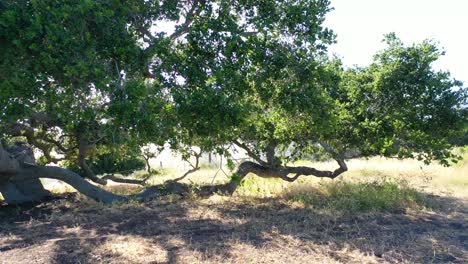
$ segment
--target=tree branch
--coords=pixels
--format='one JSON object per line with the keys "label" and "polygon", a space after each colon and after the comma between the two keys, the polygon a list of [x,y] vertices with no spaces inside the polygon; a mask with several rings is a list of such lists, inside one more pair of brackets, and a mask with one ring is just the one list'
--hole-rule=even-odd
{"label": "tree branch", "polygon": [[[314,168],[303,166],[294,167],[286,166],[280,167],[274,168],[276,167],[263,166],[259,164],[253,162],[247,161],[240,164],[235,174],[237,176],[232,180],[221,189],[231,194],[235,191],[241,182],[247,175],[247,174],[252,173],[260,177],[269,178],[280,178],[284,180],[289,182],[293,182],[301,176],[312,176],[324,178],[329,178],[334,179],[347,170],[347,167],[343,160],[338,160],[339,167],[333,171],[326,171],[318,170]],[[295,177],[288,177],[289,174],[295,174]]]}
{"label": "tree branch", "polygon": [[275,156],[276,148],[278,144],[277,143],[274,139],[270,141],[266,148],[266,153],[267,163],[272,166],[278,165],[276,163]]}
{"label": "tree branch", "polygon": [[192,6],[185,16],[185,20],[183,24],[178,27],[173,34],[171,34],[169,38],[172,40],[174,40],[181,36],[188,31],[189,27],[193,21],[196,16],[199,15],[202,9],[198,7],[203,5],[205,1],[201,0],[194,0]]}
{"label": "tree branch", "polygon": [[107,180],[106,179],[102,179],[96,176],[88,165],[85,159],[87,154],[88,149],[88,145],[87,141],[83,138],[80,138],[79,143],[79,151],[77,160],[79,165],[83,171],[85,175],[84,176],[89,179],[97,183],[102,185],[106,185],[107,184]]}
{"label": "tree branch", "polygon": [[27,160],[27,157],[33,155],[31,148],[27,154],[19,160],[12,157],[11,153],[5,150],[1,146],[0,151],[0,185],[6,181],[7,184],[31,181],[37,180],[41,178],[46,178],[60,180],[70,185],[79,192],[97,201],[105,203],[122,202],[133,200],[147,200],[164,194],[173,193],[184,194],[189,190],[182,185],[170,182],[160,186],[154,186],[146,188],[141,192],[137,194],[127,196],[114,194],[88,182],[88,181],[79,175],[69,170],[55,166],[40,166],[30,162],[20,162],[20,160]]}
{"label": "tree branch", "polygon": [[115,176],[113,172],[112,174],[106,175],[102,177],[102,179],[107,180],[109,180],[120,183],[133,184],[141,185],[145,185],[146,181],[152,176],[148,174],[143,180],[131,179],[120,178]]}
{"label": "tree branch", "polygon": [[249,156],[259,163],[260,164],[264,166],[267,166],[268,164],[268,162],[263,161],[260,157],[249,148],[246,144],[242,143],[237,140],[234,140],[233,143],[239,147],[245,150]]}
{"label": "tree branch", "polygon": [[247,37],[258,35],[260,32],[254,31],[250,32],[244,32],[240,33],[240,36]]}
{"label": "tree branch", "polygon": [[201,149],[199,153],[192,151],[192,153],[196,160],[195,165],[190,162],[190,160],[188,160],[189,165],[193,168],[191,169],[186,172],[180,177],[175,179],[174,181],[176,182],[181,180],[188,176],[190,174],[199,170],[200,169],[199,164],[199,160],[202,154],[202,150]]}
{"label": "tree branch", "polygon": [[39,141],[35,134],[35,132],[33,128],[27,125],[19,123],[18,123],[11,125],[9,133],[12,136],[21,136],[25,137],[27,141],[30,145],[34,146],[43,152],[44,156],[49,163],[56,163],[60,161],[64,160],[64,158],[58,158],[52,157],[51,153],[51,146],[42,142]]}

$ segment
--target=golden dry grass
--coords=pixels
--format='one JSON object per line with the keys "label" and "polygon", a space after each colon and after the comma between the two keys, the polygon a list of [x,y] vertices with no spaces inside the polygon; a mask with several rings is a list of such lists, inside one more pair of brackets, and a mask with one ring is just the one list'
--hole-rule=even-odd
{"label": "golden dry grass", "polygon": [[[196,192],[186,197],[171,195],[147,202],[103,205],[77,194],[67,195],[62,199],[22,208],[0,208],[0,263],[396,263],[468,263],[468,214],[467,197],[468,171],[467,162],[448,168],[434,164],[427,167],[416,161],[373,158],[368,160],[353,160],[349,162],[350,170],[337,180],[319,179],[312,177],[304,177],[294,183],[249,176],[234,197],[215,195],[207,198],[197,197]],[[211,184],[216,168],[203,168],[183,181],[193,184],[195,190],[198,185]],[[125,194],[137,192],[142,187],[112,183],[107,189]],[[181,175],[179,171],[167,170],[167,175],[153,177],[150,184],[157,184]],[[324,162],[311,165],[321,168],[333,168],[336,164]],[[55,192],[69,191],[58,185],[50,185]],[[225,182],[229,178],[221,174],[213,182]]]}
{"label": "golden dry grass", "polygon": [[149,202],[108,205],[103,205],[81,198],[72,197],[9,213],[10,225],[6,224],[4,214],[0,219],[0,259],[6,263],[288,263],[365,263],[462,262],[468,259],[466,244],[465,220],[468,212],[459,209],[430,211],[426,210],[410,210],[403,212],[381,212],[350,214],[341,214],[322,208],[309,208],[300,203],[285,200],[239,196],[233,197],[215,195],[208,198],[195,198],[189,199],[172,196]]}

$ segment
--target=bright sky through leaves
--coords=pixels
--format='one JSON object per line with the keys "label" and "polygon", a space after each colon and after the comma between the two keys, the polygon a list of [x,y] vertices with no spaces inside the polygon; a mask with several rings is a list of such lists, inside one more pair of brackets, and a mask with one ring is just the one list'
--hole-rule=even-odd
{"label": "bright sky through leaves", "polygon": [[346,65],[351,66],[355,64],[362,66],[370,64],[373,54],[384,47],[381,41],[385,33],[394,32],[406,43],[419,42],[425,39],[437,40],[447,53],[435,64],[437,68],[450,71],[453,77],[464,82],[464,86],[468,86],[468,36],[465,31],[468,24],[468,0],[336,0],[331,0],[331,6],[336,9],[328,14],[325,24],[338,34],[337,43],[329,49],[338,55]]}

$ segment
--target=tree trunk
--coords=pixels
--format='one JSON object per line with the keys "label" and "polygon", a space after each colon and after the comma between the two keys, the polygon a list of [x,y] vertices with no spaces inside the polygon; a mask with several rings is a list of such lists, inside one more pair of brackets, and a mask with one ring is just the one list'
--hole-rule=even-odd
{"label": "tree trunk", "polygon": [[70,185],[79,192],[97,201],[105,203],[110,203],[119,201],[138,200],[148,199],[157,196],[162,192],[157,188],[148,188],[140,193],[135,195],[125,196],[114,194],[90,183],[79,175],[69,170],[54,166],[41,166],[35,165],[32,149],[25,145],[18,145],[11,149],[4,149],[0,143],[0,192],[8,204],[16,204],[40,200],[49,194],[43,187],[39,179],[44,178],[54,179],[62,181]]}
{"label": "tree trunk", "polygon": [[7,203],[12,204],[23,203],[33,201],[38,201],[50,195],[50,192],[44,189],[42,184],[39,179],[18,179],[12,176],[19,168],[19,164],[27,162],[30,163],[35,163],[34,156],[32,150],[24,144],[18,142],[13,147],[8,149],[6,152],[0,144],[0,173],[2,172],[7,176],[0,177],[0,192]]}
{"label": "tree trunk", "polygon": [[148,157],[144,156],[145,161],[146,163],[147,173],[150,174],[151,174],[151,166],[149,161],[150,159],[150,157]]}
{"label": "tree trunk", "polygon": [[51,195],[48,191],[44,189],[42,184],[39,179],[26,180],[22,181],[16,181],[13,179],[5,183],[0,183],[0,191],[5,201],[9,204],[17,204],[29,202],[34,201],[39,201]]}
{"label": "tree trunk", "polygon": [[85,177],[97,183],[102,185],[106,185],[108,180],[97,177],[88,165],[85,158],[86,158],[88,147],[87,141],[84,139],[80,139],[79,142],[79,147],[78,158],[77,160],[79,165],[83,172]]}

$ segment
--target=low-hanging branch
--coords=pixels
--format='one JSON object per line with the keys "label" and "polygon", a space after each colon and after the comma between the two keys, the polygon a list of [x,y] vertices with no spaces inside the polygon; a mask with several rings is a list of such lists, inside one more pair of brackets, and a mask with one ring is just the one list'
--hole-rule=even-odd
{"label": "low-hanging branch", "polygon": [[[232,194],[237,188],[241,181],[250,173],[254,174],[257,176],[267,178],[279,178],[289,182],[293,182],[301,176],[313,176],[323,178],[328,178],[333,179],[337,177],[348,170],[346,163],[342,160],[336,160],[339,166],[338,168],[332,171],[324,170],[319,170],[311,167],[303,166],[288,166],[272,167],[264,166],[254,162],[248,161],[241,163],[236,171],[235,176],[231,182],[227,184],[226,189],[227,192]],[[294,175],[293,177],[289,177],[290,173]]]}
{"label": "low-hanging branch", "polygon": [[[48,178],[62,181],[70,185],[81,193],[97,201],[105,203],[119,202],[133,200],[144,200],[153,198],[168,193],[177,193],[182,195],[188,191],[184,185],[175,182],[181,178],[168,182],[162,186],[153,186],[145,188],[141,193],[127,196],[114,194],[99,187],[99,186],[92,184],[79,175],[69,170],[55,166],[40,166],[30,162],[24,162],[30,160],[23,157],[15,157],[0,145],[0,190],[2,183],[8,182],[19,183],[36,180],[40,178]],[[238,178],[226,184],[209,188],[206,193],[221,192],[231,194],[235,191],[241,181],[247,174],[252,173],[260,177],[275,178],[280,178],[289,182],[293,182],[301,176],[311,176],[331,178],[335,178],[348,169],[343,159],[336,159],[339,167],[333,171],[319,170],[310,167],[302,166],[278,166],[274,167],[264,166],[255,162],[247,161],[240,164],[235,175]],[[120,182],[143,184],[146,180],[119,179],[112,174],[103,178]],[[201,150],[200,152],[193,152],[197,162],[191,165],[193,169],[183,175],[184,178],[190,172],[199,169],[199,160],[202,154]],[[23,152],[23,154],[33,156],[32,151]],[[290,174],[295,176],[290,177]]]}
{"label": "low-hanging branch", "polygon": [[117,177],[114,173],[110,174],[109,174],[102,177],[102,179],[106,180],[110,180],[114,182],[120,183],[131,184],[141,185],[145,185],[147,181],[151,176],[150,174],[147,174],[146,177],[141,180],[135,179],[129,179]]}
{"label": "low-hanging branch", "polygon": [[29,126],[28,124],[17,123],[12,125],[11,124],[8,134],[15,137],[21,136],[26,138],[27,142],[31,145],[39,149],[44,155],[48,163],[58,163],[66,158],[57,158],[52,156],[51,152],[52,146],[44,142],[42,138],[41,139],[37,137],[33,127]]}
{"label": "low-hanging branch", "polygon": [[[247,145],[236,140],[234,143],[246,151],[249,156],[253,158],[256,162],[246,161],[240,164],[233,178],[226,188],[227,192],[232,193],[234,192],[242,180],[244,178],[250,173],[254,174],[260,177],[269,178],[279,178],[289,182],[293,182],[301,176],[311,176],[334,179],[348,170],[347,166],[342,155],[338,153],[330,146],[324,142],[320,141],[318,142],[326,152],[327,152],[335,159],[339,166],[338,168],[332,171],[324,170],[319,170],[311,167],[303,166],[290,166],[278,165],[275,161],[275,151],[277,144],[276,142],[271,142],[267,147],[266,151],[267,161],[262,160],[259,155],[255,154]],[[295,175],[291,177],[288,175]]]}
{"label": "low-hanging branch", "polygon": [[[79,175],[69,170],[56,166],[42,166],[34,164],[34,162],[24,162],[27,161],[33,161],[33,153],[31,149],[26,147],[27,152],[23,152],[23,155],[16,158],[0,144],[0,191],[14,187],[17,185],[36,181],[41,178],[46,178],[60,180],[70,185],[79,192],[97,201],[105,203],[122,202],[133,200],[147,200],[172,191],[176,193],[181,193],[185,191],[180,186],[172,184],[161,186],[155,186],[147,187],[140,193],[128,196],[115,194],[103,189],[98,186],[91,183]],[[15,202],[19,200],[15,197],[19,192],[17,191],[13,193],[7,193],[4,197],[7,202]],[[33,193],[35,189],[28,189],[29,193],[21,195],[32,199],[28,201],[33,201],[35,197]],[[20,202],[26,202],[29,200],[23,200]],[[27,187],[33,185],[24,185]]]}

